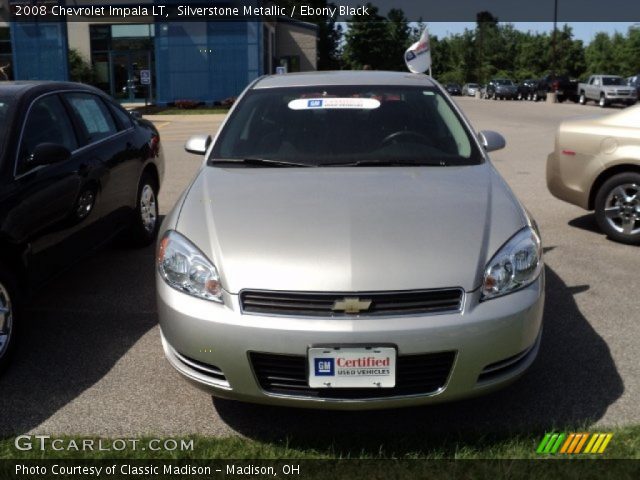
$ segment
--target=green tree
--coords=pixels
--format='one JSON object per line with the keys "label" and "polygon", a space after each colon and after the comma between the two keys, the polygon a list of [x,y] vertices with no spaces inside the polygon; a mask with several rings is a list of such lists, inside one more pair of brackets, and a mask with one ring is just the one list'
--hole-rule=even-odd
{"label": "green tree", "polygon": [[587,66],[586,70],[589,75],[610,73],[615,70],[615,66],[613,44],[611,37],[606,32],[598,32],[595,36],[591,43],[585,48],[585,58]]}
{"label": "green tree", "polygon": [[86,61],[79,52],[77,49],[70,49],[68,53],[69,73],[69,77],[71,81],[90,84],[94,83],[95,77],[95,73],[91,64]]}
{"label": "green tree", "polygon": [[640,28],[635,26],[628,29],[626,42],[623,48],[623,57],[624,59],[621,63],[623,75],[628,76],[635,75],[640,73]]}
{"label": "green tree", "polygon": [[345,34],[345,44],[343,50],[343,62],[346,67],[352,69],[361,69],[366,67],[374,69],[384,69],[388,63],[388,52],[390,45],[388,37],[389,33],[389,22],[378,13],[378,8],[368,3],[367,7],[370,15],[357,15],[352,17],[349,24],[349,28]]}
{"label": "green tree", "polygon": [[387,15],[388,23],[388,47],[385,53],[385,59],[383,68],[387,70],[402,70],[406,69],[404,58],[404,54],[407,48],[411,45],[412,35],[412,30],[407,19],[401,9],[391,9]]}

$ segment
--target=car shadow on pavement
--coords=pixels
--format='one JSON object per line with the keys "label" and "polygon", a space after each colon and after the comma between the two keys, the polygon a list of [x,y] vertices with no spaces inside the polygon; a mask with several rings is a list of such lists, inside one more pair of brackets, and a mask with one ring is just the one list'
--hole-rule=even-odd
{"label": "car shadow on pavement", "polygon": [[253,405],[219,399],[213,400],[217,412],[229,426],[247,437],[263,441],[286,441],[290,448],[314,448],[325,450],[329,447],[335,452],[347,455],[367,451],[375,455],[381,450],[398,454],[435,448],[444,449],[449,441],[453,450],[457,441],[469,445],[514,435],[533,435],[557,429],[585,428],[602,417],[610,405],[623,394],[624,386],[606,342],[598,335],[577,307],[573,295],[589,289],[587,285],[568,287],[554,271],[546,267],[546,299],[542,342],[538,357],[528,372],[516,382],[502,390],[489,395],[452,403],[404,409],[356,412],[305,410]]}
{"label": "car shadow on pavement", "polygon": [[589,213],[575,218],[568,222],[569,226],[591,232],[597,233],[601,235],[605,235],[600,229],[598,225],[594,213]]}
{"label": "car shadow on pavement", "polygon": [[34,294],[25,309],[20,341],[9,368],[0,379],[0,436],[23,433],[36,427],[71,402],[106,375],[118,361],[143,335],[157,324],[153,267],[154,247],[132,250],[113,245],[86,259],[55,278]]}

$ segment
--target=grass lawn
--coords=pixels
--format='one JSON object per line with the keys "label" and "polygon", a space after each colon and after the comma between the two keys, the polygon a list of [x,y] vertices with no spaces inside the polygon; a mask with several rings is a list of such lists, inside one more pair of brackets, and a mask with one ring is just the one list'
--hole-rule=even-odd
{"label": "grass lawn", "polygon": [[[535,450],[544,435],[519,435],[508,438],[485,436],[464,439],[460,438],[425,439],[415,433],[408,435],[404,442],[390,445],[375,445],[367,443],[367,439],[361,439],[354,433],[347,443],[358,447],[348,449],[338,442],[329,443],[327,447],[322,449],[309,447],[291,440],[271,443],[235,437],[219,438],[195,437],[180,437],[187,441],[193,440],[193,449],[189,451],[163,451],[137,450],[81,452],[69,451],[51,451],[43,452],[39,450],[22,451],[15,449],[13,437],[0,440],[0,459],[149,459],[351,459],[532,459],[549,457],[568,458],[570,455],[538,455]],[[640,459],[640,426],[610,429],[600,428],[585,429],[584,432],[613,432],[613,437],[603,455],[573,454],[573,458]],[[83,438],[65,437],[66,441],[74,440],[80,444]],[[142,447],[149,439],[141,438],[139,443]],[[109,445],[109,439],[104,439],[105,445]]]}

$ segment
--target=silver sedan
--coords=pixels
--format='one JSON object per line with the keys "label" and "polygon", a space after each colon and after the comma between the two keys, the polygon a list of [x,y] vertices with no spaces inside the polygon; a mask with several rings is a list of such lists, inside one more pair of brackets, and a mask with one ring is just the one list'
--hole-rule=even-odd
{"label": "silver sedan", "polygon": [[264,77],[252,83],[239,98],[216,137],[194,136],[185,147],[190,152],[206,155],[204,164],[161,227],[156,269],[157,297],[164,352],[169,362],[188,379],[219,397],[276,405],[343,409],[388,408],[451,400],[489,392],[518,378],[534,361],[540,344],[544,295],[542,251],[538,228],[493,166],[486,152],[504,147],[504,139],[494,131],[475,134],[467,120],[437,82],[424,75],[365,71],[295,74]]}

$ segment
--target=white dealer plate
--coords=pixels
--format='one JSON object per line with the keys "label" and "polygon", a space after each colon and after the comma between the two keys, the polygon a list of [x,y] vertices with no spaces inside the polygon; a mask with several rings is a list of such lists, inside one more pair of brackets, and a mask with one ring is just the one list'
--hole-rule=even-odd
{"label": "white dealer plate", "polygon": [[309,385],[312,388],[395,388],[396,368],[396,349],[392,347],[312,347],[308,349]]}

